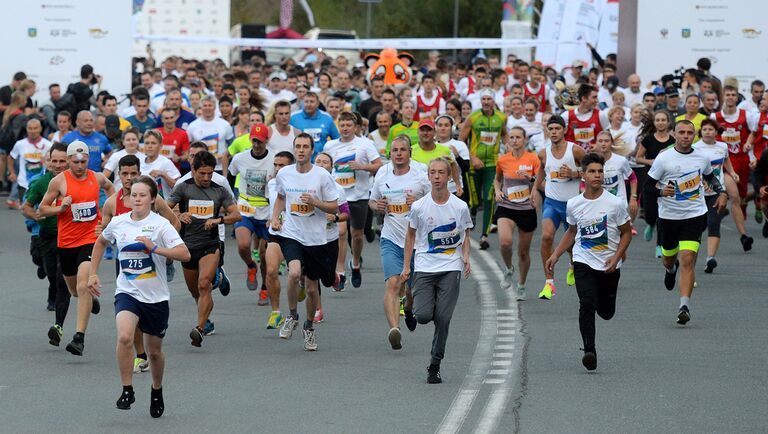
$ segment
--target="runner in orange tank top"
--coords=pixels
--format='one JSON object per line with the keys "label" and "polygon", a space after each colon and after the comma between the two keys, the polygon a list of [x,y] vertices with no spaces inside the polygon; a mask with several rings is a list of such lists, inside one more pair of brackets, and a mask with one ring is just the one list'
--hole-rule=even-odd
{"label": "runner in orange tank top", "polygon": [[58,252],[64,278],[71,295],[78,298],[76,333],[66,348],[72,354],[82,356],[84,345],[84,336],[91,313],[97,314],[100,310],[99,302],[93,299],[87,288],[87,282],[92,248],[96,238],[96,228],[102,216],[98,205],[100,190],[104,190],[108,196],[114,193],[113,185],[103,174],[94,172],[88,169],[89,150],[87,145],[81,141],[74,141],[67,147],[68,169],[52,179],[39,207],[40,216],[58,215]]}

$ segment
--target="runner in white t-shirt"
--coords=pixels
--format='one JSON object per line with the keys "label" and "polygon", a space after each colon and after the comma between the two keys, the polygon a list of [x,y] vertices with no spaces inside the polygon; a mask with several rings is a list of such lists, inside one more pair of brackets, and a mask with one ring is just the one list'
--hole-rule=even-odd
{"label": "runner in white t-shirt", "polygon": [[208,95],[201,100],[201,112],[202,116],[189,124],[187,131],[190,142],[197,141],[202,141],[206,143],[209,151],[217,157],[217,164],[215,170],[226,176],[227,175],[228,155],[228,142],[234,139],[234,134],[231,125],[223,119],[215,116],[216,105],[216,101],[215,97]]}
{"label": "runner in white t-shirt", "polygon": [[[9,172],[9,181],[13,182],[17,182],[20,189],[19,194],[19,199],[22,200],[25,192],[29,186],[29,178],[41,173],[44,171],[44,156],[49,150],[52,144],[48,140],[41,136],[42,130],[42,126],[39,120],[35,119],[31,119],[26,125],[27,137],[17,141],[14,145],[10,153],[7,167]],[[14,164],[18,159],[19,167],[19,171],[16,175]]]}
{"label": "runner in white t-shirt", "polygon": [[[412,331],[416,328],[416,320],[412,313],[413,297],[411,292],[412,278],[407,282],[401,280],[400,274],[403,268],[405,237],[407,230],[410,208],[413,203],[430,192],[431,186],[425,172],[411,167],[411,148],[408,142],[400,137],[392,141],[390,151],[391,163],[377,173],[371,192],[369,204],[372,210],[385,214],[381,233],[380,250],[386,288],[384,298],[384,312],[389,325],[388,337],[391,347],[396,350],[402,348],[399,324],[399,311],[401,297],[406,296],[403,308],[406,326]],[[405,283],[409,284],[406,292]]]}
{"label": "runner in white t-shirt", "polygon": [[411,259],[414,258],[413,313],[418,323],[426,324],[433,320],[435,326],[427,381],[431,384],[441,383],[440,366],[444,353],[450,322],[458,298],[462,271],[467,279],[470,272],[470,232],[473,225],[467,204],[447,191],[447,184],[451,174],[451,163],[442,156],[430,161],[428,168],[429,180],[432,187],[431,194],[423,197],[412,204],[408,218],[409,224],[404,247],[403,270],[401,274],[401,281],[408,281],[411,273]]}
{"label": "runner in white t-shirt", "polygon": [[[602,156],[605,161],[603,169],[604,188],[613,195],[619,197],[623,202],[628,204],[628,210],[630,217],[630,222],[633,222],[637,215],[638,209],[637,178],[631,168],[627,159],[620,155],[612,152],[615,143],[611,131],[603,131],[597,134],[597,138],[592,151]],[[626,189],[626,182],[629,181],[630,187],[630,192],[628,196]],[[632,228],[633,235],[636,235],[636,231]]]}
{"label": "runner in white t-shirt", "polygon": [[700,244],[701,235],[707,224],[707,207],[704,197],[704,179],[709,183],[713,191],[719,194],[716,205],[720,212],[727,204],[727,195],[714,174],[709,157],[705,152],[691,148],[695,132],[695,126],[690,121],[682,120],[675,125],[674,136],[676,141],[675,145],[661,152],[655,159],[648,173],[646,191],[655,192],[659,199],[659,217],[658,224],[662,247],[662,259],[665,270],[664,285],[669,290],[674,289],[678,268],[682,269],[679,283],[680,301],[677,323],[684,326],[690,319],[689,304],[695,280],[694,268]]}
{"label": "runner in white t-shirt", "polygon": [[[122,140],[123,149],[112,153],[104,166],[103,171],[104,175],[109,178],[113,173],[117,173],[119,160],[126,155],[136,155],[142,163],[146,158],[145,154],[139,151],[139,143],[141,139],[137,128],[130,128],[124,132],[123,131]],[[119,176],[115,176],[115,180],[113,184],[118,191],[121,187]]]}
{"label": "runner in white t-shirt", "polygon": [[326,213],[338,213],[338,197],[334,181],[330,174],[323,169],[312,165],[311,159],[314,148],[314,139],[309,135],[301,132],[294,141],[294,154],[296,158],[296,164],[282,169],[276,177],[277,196],[271,218],[271,226],[274,231],[282,231],[277,238],[289,268],[288,283],[288,299],[290,314],[281,327],[279,335],[284,339],[289,339],[298,325],[299,316],[297,311],[299,282],[303,269],[306,281],[306,298],[305,303],[307,315],[303,328],[305,351],[315,351],[317,347],[313,319],[317,307],[318,281],[327,271],[327,260]]}
{"label": "runner in white t-shirt", "polygon": [[171,160],[164,156],[160,155],[162,144],[162,136],[158,130],[147,130],[144,135],[144,151],[145,157],[141,162],[141,174],[150,176],[157,181],[161,193],[164,198],[170,197],[174,187],[181,175],[176,167]]}
{"label": "runner in white t-shirt", "polygon": [[127,410],[135,400],[132,382],[134,364],[133,349],[134,335],[137,327],[144,333],[152,378],[150,406],[150,415],[155,418],[162,416],[164,409],[162,386],[165,363],[165,356],[162,350],[162,343],[168,326],[170,293],[166,279],[165,263],[167,259],[186,261],[190,259],[190,253],[178,233],[166,219],[151,211],[151,207],[157,197],[158,189],[153,179],[142,175],[134,180],[131,190],[132,212],[114,217],[103,230],[94,246],[87,287],[90,293],[97,298],[101,295],[98,270],[104,250],[111,242],[117,244],[120,272],[116,281],[115,302],[117,337],[117,348],[116,352],[123,389],[116,404],[117,408]]}
{"label": "runner in white t-shirt", "polygon": [[[436,143],[449,147],[459,168],[459,177],[462,189],[462,200],[468,203],[468,189],[465,188],[468,182],[465,178],[468,175],[470,167],[470,152],[465,142],[459,140],[453,139],[452,134],[454,122],[453,118],[447,115],[439,115],[435,121],[436,127]],[[454,195],[458,190],[455,182],[451,179],[448,185],[449,191]]]}
{"label": "runner in white t-shirt", "polygon": [[585,184],[585,192],[567,201],[567,220],[569,228],[550,258],[546,261],[545,266],[550,273],[554,273],[554,267],[559,257],[571,247],[573,252],[573,264],[576,281],[576,288],[579,298],[579,326],[584,346],[582,362],[586,369],[590,371],[596,369],[597,360],[595,346],[595,313],[605,320],[611,319],[615,314],[616,297],[622,262],[632,238],[629,218],[625,200],[609,193],[604,187],[603,172],[605,161],[603,157],[595,153],[586,154],[582,161],[582,171]]}

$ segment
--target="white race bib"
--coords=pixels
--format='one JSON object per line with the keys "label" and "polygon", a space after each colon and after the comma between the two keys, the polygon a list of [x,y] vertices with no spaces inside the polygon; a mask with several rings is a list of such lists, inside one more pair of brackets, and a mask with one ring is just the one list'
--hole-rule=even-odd
{"label": "white race bib", "polygon": [[90,201],[91,202],[72,203],[70,207],[72,213],[73,219],[72,217],[73,222],[87,222],[95,220],[97,216],[98,212],[96,202]]}
{"label": "white race bib", "polygon": [[479,143],[485,146],[495,146],[497,141],[498,136],[498,132],[485,131],[481,131]]}

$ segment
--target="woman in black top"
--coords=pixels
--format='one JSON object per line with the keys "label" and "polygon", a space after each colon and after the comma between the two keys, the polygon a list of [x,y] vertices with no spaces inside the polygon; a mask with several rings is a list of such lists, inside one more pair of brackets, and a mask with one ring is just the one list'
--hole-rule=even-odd
{"label": "woman in black top", "polygon": [[[636,162],[645,166],[638,173],[638,185],[645,187],[645,180],[647,172],[654,160],[661,151],[673,144],[675,141],[671,134],[672,120],[670,113],[664,110],[659,110],[654,113],[653,122],[645,122],[640,134],[641,140],[637,147]],[[644,216],[647,226],[644,232],[644,237],[646,241],[650,241],[653,235],[653,229],[658,218],[658,205],[654,194],[643,194],[642,200],[644,212]],[[657,235],[656,257],[661,257],[661,248],[659,242],[658,233]]]}

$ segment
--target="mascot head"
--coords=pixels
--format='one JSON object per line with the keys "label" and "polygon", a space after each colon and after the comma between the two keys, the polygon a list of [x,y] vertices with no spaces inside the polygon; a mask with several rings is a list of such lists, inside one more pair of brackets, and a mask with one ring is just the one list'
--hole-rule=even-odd
{"label": "mascot head", "polygon": [[414,58],[410,53],[404,52],[398,53],[394,48],[386,48],[381,51],[380,54],[370,53],[365,56],[365,64],[369,71],[369,81],[375,78],[383,78],[385,84],[391,85],[409,83],[411,76],[411,71],[410,67],[414,62]]}
{"label": "mascot head", "polygon": [[563,80],[558,79],[554,85],[556,92],[555,102],[561,110],[566,111],[574,108],[578,106],[580,102],[578,96],[579,84],[575,84],[570,86],[566,85]]}

